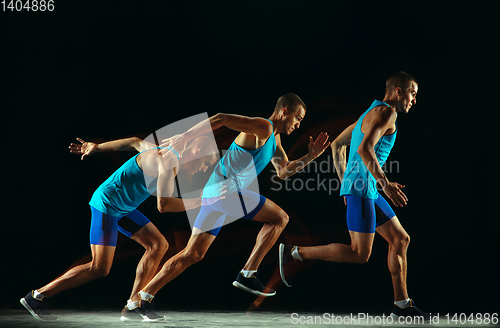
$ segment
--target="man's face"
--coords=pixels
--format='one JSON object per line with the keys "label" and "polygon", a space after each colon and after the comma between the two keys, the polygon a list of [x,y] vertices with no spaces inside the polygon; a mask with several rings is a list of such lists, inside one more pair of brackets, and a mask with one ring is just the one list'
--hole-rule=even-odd
{"label": "man's face", "polygon": [[398,104],[397,111],[399,112],[408,113],[411,107],[416,104],[416,99],[418,90],[418,86],[415,82],[411,82],[411,86],[406,90],[401,90],[400,88],[400,95],[398,95]]}
{"label": "man's face", "polygon": [[306,112],[303,107],[300,107],[299,109],[294,112],[289,112],[288,108],[284,114],[283,127],[283,132],[289,135],[295,130],[299,128],[301,122],[304,118]]}

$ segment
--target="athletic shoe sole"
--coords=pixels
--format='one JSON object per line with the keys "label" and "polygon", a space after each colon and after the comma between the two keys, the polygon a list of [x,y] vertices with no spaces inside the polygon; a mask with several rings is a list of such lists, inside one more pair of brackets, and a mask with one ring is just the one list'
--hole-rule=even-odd
{"label": "athletic shoe sole", "polygon": [[53,322],[57,321],[57,319],[51,320],[46,320],[39,317],[34,310],[33,310],[25,299],[26,298],[22,298],[21,300],[20,298],[20,303],[25,307],[34,318],[40,321],[47,322]]}
{"label": "athletic shoe sole", "polygon": [[23,298],[22,299],[21,297],[20,302],[29,312],[34,318],[40,321],[45,321],[41,319],[29,305],[27,301]]}
{"label": "athletic shoe sole", "polygon": [[286,281],[284,273],[284,266],[283,261],[285,246],[282,242],[279,246],[279,262],[280,276],[283,282],[287,287],[291,287],[291,285]]}
{"label": "athletic shoe sole", "polygon": [[274,296],[276,293],[277,292],[271,293],[265,293],[249,288],[242,284],[237,281],[235,281],[233,282],[233,286],[234,286],[241,289],[245,291],[256,295],[270,297],[270,296]]}
{"label": "athletic shoe sole", "polygon": [[121,315],[120,320],[123,322],[159,322],[166,321],[167,319],[165,316],[161,318],[153,319],[148,318],[147,316],[141,315],[139,316],[142,318],[137,317],[137,318],[138,319],[125,316]]}
{"label": "athletic shoe sole", "polygon": [[122,315],[120,318],[121,321],[124,322],[138,322],[142,321],[141,318],[138,317],[137,319],[132,318],[125,316]]}
{"label": "athletic shoe sole", "polygon": [[142,322],[160,322],[165,321],[168,319],[165,316],[160,318],[154,319],[150,319],[150,318],[146,316],[141,314],[142,319],[143,318]]}

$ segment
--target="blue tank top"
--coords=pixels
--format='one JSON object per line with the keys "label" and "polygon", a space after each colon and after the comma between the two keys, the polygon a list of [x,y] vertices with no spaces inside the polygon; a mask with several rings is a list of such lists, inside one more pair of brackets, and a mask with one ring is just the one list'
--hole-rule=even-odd
{"label": "blue tank top", "polygon": [[[125,216],[134,210],[152,194],[156,191],[157,183],[151,183],[148,189],[143,172],[137,163],[137,156],[146,151],[143,151],[129,159],[104,182],[96,189],[89,203],[93,207],[104,213],[117,217],[121,217]],[[172,150],[179,159],[179,154],[174,150],[169,147],[166,147]],[[159,149],[164,147],[155,147],[154,149]]]}
{"label": "blue tank top", "polygon": [[247,150],[239,146],[233,141],[229,148],[217,165],[204,188],[203,193],[203,198],[211,198],[220,196],[220,189],[222,185],[226,185],[226,194],[230,194],[236,192],[240,189],[246,189],[257,177],[268,164],[274,156],[276,149],[276,140],[273,132],[263,146],[254,150]]}
{"label": "blue tank top", "polygon": [[[356,125],[352,132],[351,139],[349,157],[347,166],[341,186],[340,195],[353,195],[365,198],[375,199],[379,196],[376,186],[376,181],[363,162],[357,150],[363,139],[364,134],[361,130],[363,120],[367,113],[377,106],[385,105],[390,106],[386,103],[381,101],[375,100],[369,108],[361,116],[358,120]],[[374,148],[375,153],[380,166],[383,166],[386,161],[395,142],[397,132],[397,128],[393,134],[381,137]]]}

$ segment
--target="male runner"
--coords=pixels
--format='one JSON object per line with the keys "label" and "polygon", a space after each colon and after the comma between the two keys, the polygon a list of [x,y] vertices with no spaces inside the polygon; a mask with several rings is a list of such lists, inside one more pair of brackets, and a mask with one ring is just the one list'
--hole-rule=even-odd
{"label": "male runner", "polygon": [[[158,153],[161,148],[135,137],[97,144],[77,138],[82,144],[70,144],[71,153],[82,155],[81,160],[97,152],[134,150],[144,150],[127,161],[104,182],[94,193],[90,202],[92,215],[90,233],[90,240],[92,256],[91,262],[73,267],[52,282],[27,294],[20,302],[35,318],[44,321],[53,321],[58,319],[48,312],[46,299],[60,292],[80,285],[92,280],[108,275],[111,267],[115,251],[118,231],[145,247],[145,252],[138,265],[131,295],[134,295],[149,282],[156,272],[161,260],[169,247],[165,238],[147,217],[137,210],[138,206],[154,192],[158,194],[157,203],[159,212],[179,212],[201,206],[201,199],[181,199],[172,197],[176,175],[179,168],[179,155],[184,155],[184,163],[180,168],[192,175],[197,171],[205,170],[217,160],[215,143],[213,148],[207,147],[210,143],[205,141],[206,137],[197,138],[185,149],[180,154],[172,148],[168,156],[163,157]],[[151,303],[150,306],[136,309],[145,321],[156,321],[164,319],[155,314]],[[146,185],[145,174],[157,180],[156,185]],[[125,321],[131,318],[131,312],[124,308],[121,319]]]}
{"label": "male runner", "polygon": [[[139,306],[151,300],[163,286],[171,281],[187,268],[202,259],[218,233],[227,216],[257,221],[264,224],[257,237],[256,243],[247,262],[233,283],[234,286],[258,295],[271,296],[275,295],[275,291],[264,286],[257,277],[258,267],[285,227],[288,221],[288,216],[280,207],[270,200],[247,188],[269,162],[273,164],[280,178],[285,179],[297,172],[310,162],[322,154],[329,145],[327,133],[321,133],[315,141],[311,137],[308,150],[308,154],[297,160],[289,162],[281,143],[280,133],[288,135],[298,128],[306,113],[306,106],[296,94],[285,94],[278,99],[273,113],[269,119],[219,113],[209,119],[212,131],[224,126],[240,132],[224,156],[219,162],[203,191],[202,206],[194,225],[191,237],[186,247],[167,261],[151,281],[132,297],[133,301],[141,301]],[[207,124],[198,124],[183,134],[164,140],[163,146],[167,145],[174,146],[210,131]],[[228,186],[226,198],[210,205],[210,200],[219,195],[217,191],[221,182]]]}
{"label": "male runner", "polygon": [[[308,260],[312,259],[336,262],[366,263],[370,256],[376,230],[389,244],[388,264],[392,279],[395,299],[392,316],[421,316],[428,318],[427,314],[419,310],[408,296],[406,283],[407,271],[407,262],[406,253],[410,239],[388,203],[377,191],[376,182],[380,185],[387,197],[398,207],[406,206],[408,199],[401,189],[405,187],[398,183],[389,181],[381,168],[384,164],[394,144],[397,131],[396,119],[399,113],[407,114],[416,101],[418,86],[416,80],[405,72],[398,72],[387,80],[384,101],[375,100],[356,122],[347,128],[331,144],[335,168],[341,181],[341,190],[340,195],[344,197],[347,208],[347,222],[351,240],[351,245],[335,243],[323,246],[301,247],[280,244],[280,272],[283,282],[290,287],[290,278],[286,271],[290,268],[286,264],[295,260]],[[346,168],[345,155],[347,145],[350,145],[349,160]],[[375,208],[380,209],[381,217],[377,220]]]}

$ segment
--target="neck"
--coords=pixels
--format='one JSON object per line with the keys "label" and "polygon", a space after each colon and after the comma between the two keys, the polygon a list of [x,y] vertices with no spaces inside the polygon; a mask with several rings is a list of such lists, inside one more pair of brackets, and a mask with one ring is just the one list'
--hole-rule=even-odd
{"label": "neck", "polygon": [[281,126],[277,116],[274,112],[269,119],[270,120],[272,121],[273,125],[273,132],[275,136],[280,133],[279,130],[280,126]]}
{"label": "neck", "polygon": [[397,100],[392,97],[385,95],[384,99],[382,101],[388,104],[393,110],[397,111],[397,105],[396,107],[397,101]]}

